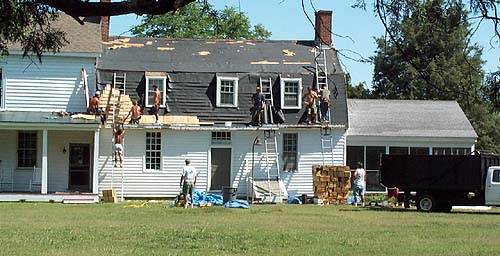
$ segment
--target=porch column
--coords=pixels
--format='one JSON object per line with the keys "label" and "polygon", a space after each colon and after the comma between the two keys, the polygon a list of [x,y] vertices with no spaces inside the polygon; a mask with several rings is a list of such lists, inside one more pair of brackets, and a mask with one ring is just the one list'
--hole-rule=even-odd
{"label": "porch column", "polygon": [[92,183],[92,192],[93,194],[97,194],[99,193],[98,186],[98,170],[99,166],[98,162],[99,158],[99,139],[100,129],[96,129],[94,132],[94,142],[93,155],[93,159],[92,178],[93,176]]}
{"label": "porch column", "polygon": [[48,180],[48,133],[47,129],[43,129],[42,140],[42,172],[41,179],[42,177],[41,184],[41,193],[43,194],[47,194]]}

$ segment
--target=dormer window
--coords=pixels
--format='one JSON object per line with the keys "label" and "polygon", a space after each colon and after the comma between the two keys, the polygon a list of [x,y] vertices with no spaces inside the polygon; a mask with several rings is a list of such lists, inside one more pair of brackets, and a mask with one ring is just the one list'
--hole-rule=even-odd
{"label": "dormer window", "polygon": [[236,107],[238,106],[237,102],[238,98],[237,99],[238,91],[238,78],[230,77],[217,77],[217,86],[216,107]]}
{"label": "dormer window", "polygon": [[302,82],[301,78],[280,78],[281,92],[281,109],[301,109],[302,105]]}
{"label": "dormer window", "polygon": [[153,97],[154,93],[153,86],[156,85],[161,94],[161,98],[160,107],[165,107],[166,92],[167,86],[167,82],[166,75],[164,76],[148,76],[146,73],[146,96],[147,94],[145,101],[146,107],[152,107],[153,103]]}

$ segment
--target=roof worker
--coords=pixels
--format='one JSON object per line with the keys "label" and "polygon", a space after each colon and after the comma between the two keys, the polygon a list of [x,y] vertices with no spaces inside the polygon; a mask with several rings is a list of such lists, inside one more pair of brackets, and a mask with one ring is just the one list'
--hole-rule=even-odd
{"label": "roof worker", "polygon": [[153,85],[153,106],[151,110],[151,114],[154,114],[156,119],[155,124],[162,124],[159,122],[159,118],[158,114],[161,100],[161,94],[159,90],[157,84]]}
{"label": "roof worker", "polygon": [[320,101],[320,105],[321,119],[323,122],[328,122],[330,118],[329,118],[330,98],[330,90],[329,90],[327,85],[323,83],[322,87],[319,92]]}
{"label": "roof worker", "polygon": [[139,124],[139,120],[141,119],[142,111],[141,107],[139,105],[137,100],[133,100],[133,105],[127,116],[125,117],[124,121],[124,123],[131,114],[131,119],[129,123],[130,124]]}
{"label": "roof worker", "polygon": [[182,187],[182,192],[184,195],[184,207],[187,208],[188,206],[188,201],[187,197],[188,193],[189,193],[191,200],[191,208],[193,208],[194,203],[194,199],[193,194],[198,174],[196,170],[192,165],[191,167],[191,161],[188,159],[185,160],[185,165],[183,168],[181,177],[180,182],[180,187]]}
{"label": "roof worker", "polygon": [[[114,144],[115,162],[114,167],[123,167],[123,150],[124,152],[123,144],[125,131],[124,128],[123,123],[121,124],[117,124],[113,126],[114,140],[115,146]],[[118,159],[119,161],[119,166],[118,163]]]}
{"label": "roof worker", "polygon": [[101,119],[101,124],[104,124],[105,120],[105,116],[101,108],[100,107],[100,97],[101,95],[99,91],[96,91],[95,94],[90,100],[89,106],[87,110],[88,114],[90,114],[99,115]]}
{"label": "roof worker", "polygon": [[317,102],[318,96],[316,92],[311,88],[313,87],[308,87],[308,93],[303,97],[304,103],[306,107],[307,119],[308,124],[311,124],[312,122],[316,123],[320,123],[316,120],[317,112]]}
{"label": "roof worker", "polygon": [[252,118],[251,121],[251,125],[260,126],[262,125],[262,113],[264,105],[265,97],[262,93],[261,91],[261,87],[257,85],[256,90],[256,91],[252,96],[251,100],[252,98],[253,105],[251,109],[251,114]]}

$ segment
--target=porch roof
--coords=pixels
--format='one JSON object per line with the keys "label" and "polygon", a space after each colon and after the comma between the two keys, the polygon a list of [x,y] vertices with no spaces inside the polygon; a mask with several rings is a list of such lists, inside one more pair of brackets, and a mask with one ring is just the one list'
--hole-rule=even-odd
{"label": "porch roof", "polygon": [[24,111],[0,111],[0,127],[23,126],[37,126],[48,127],[59,126],[70,127],[93,128],[93,129],[98,127],[100,123],[97,119],[92,120],[72,118],[71,116],[67,115],[63,115],[58,112],[46,112]]}

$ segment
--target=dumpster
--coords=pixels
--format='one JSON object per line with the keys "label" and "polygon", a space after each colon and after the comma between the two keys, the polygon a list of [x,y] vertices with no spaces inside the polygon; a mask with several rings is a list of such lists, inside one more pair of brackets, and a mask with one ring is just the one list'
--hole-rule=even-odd
{"label": "dumpster", "polygon": [[225,204],[226,202],[236,200],[237,190],[237,188],[225,186],[222,187],[223,191],[223,203]]}

